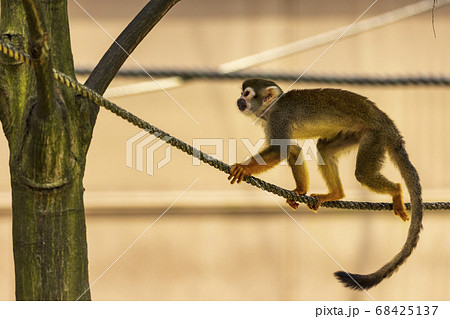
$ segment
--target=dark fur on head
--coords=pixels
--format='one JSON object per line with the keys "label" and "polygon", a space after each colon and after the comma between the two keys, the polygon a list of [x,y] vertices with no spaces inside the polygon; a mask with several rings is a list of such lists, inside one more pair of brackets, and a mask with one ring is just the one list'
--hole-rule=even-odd
{"label": "dark fur on head", "polygon": [[243,82],[242,87],[243,92],[247,87],[250,87],[258,91],[259,89],[273,86],[278,87],[282,92],[282,89],[274,82],[269,80],[258,78],[251,78],[253,79],[249,79]]}

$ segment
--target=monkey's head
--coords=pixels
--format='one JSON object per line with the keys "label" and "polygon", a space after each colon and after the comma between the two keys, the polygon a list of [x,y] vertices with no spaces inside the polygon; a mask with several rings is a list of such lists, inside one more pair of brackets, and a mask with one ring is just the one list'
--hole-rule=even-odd
{"label": "monkey's head", "polygon": [[242,90],[240,98],[237,101],[237,105],[240,111],[248,115],[252,114],[257,116],[261,116],[269,106],[275,102],[283,92],[279,86],[272,81],[263,79],[249,79],[244,81],[242,85]]}

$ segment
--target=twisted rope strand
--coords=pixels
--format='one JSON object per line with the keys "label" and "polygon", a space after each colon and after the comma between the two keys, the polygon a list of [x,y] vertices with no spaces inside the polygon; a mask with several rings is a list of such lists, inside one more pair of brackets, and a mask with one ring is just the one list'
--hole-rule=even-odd
{"label": "twisted rope strand", "polygon": [[[230,173],[230,166],[224,162],[220,161],[184,142],[174,137],[153,125],[143,120],[115,104],[105,99],[100,95],[66,75],[56,70],[53,70],[55,79],[70,88],[74,90],[92,102],[105,108],[123,119],[140,128],[146,131],[167,143],[184,152],[197,158],[207,164],[215,168],[228,174]],[[252,176],[245,176],[244,181],[252,185],[282,197],[311,205],[316,204],[316,199],[312,197],[304,195],[297,195],[293,192]],[[330,201],[322,204],[323,207],[358,210],[392,210],[392,203],[386,203],[362,202],[346,201]],[[26,64],[31,65],[31,58],[26,54],[19,51],[11,46],[0,41],[0,48],[2,53],[16,60]],[[450,209],[450,202],[436,202],[432,203],[423,203],[424,209],[437,210]],[[410,205],[406,204],[407,209],[410,209]]]}

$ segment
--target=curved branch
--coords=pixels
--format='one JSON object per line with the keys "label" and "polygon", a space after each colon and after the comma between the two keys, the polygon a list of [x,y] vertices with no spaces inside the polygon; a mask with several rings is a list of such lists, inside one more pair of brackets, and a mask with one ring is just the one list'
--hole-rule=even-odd
{"label": "curved branch", "polygon": [[115,76],[118,71],[129,56],[137,46],[168,11],[171,8],[181,0],[152,0],[144,7],[113,43],[94,69],[85,83],[85,85],[98,93],[102,95]]}

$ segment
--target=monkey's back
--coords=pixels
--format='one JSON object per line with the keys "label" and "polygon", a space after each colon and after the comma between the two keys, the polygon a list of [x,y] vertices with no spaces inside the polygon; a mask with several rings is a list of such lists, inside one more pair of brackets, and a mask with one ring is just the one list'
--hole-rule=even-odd
{"label": "monkey's back", "polygon": [[314,89],[292,90],[285,93],[276,103],[269,112],[269,126],[272,119],[278,122],[283,122],[275,125],[288,125],[291,131],[298,138],[310,138],[331,136],[340,132],[345,131],[378,130],[382,127],[385,133],[399,135],[392,120],[371,101],[367,98],[356,93],[344,90],[327,88],[328,89]]}

